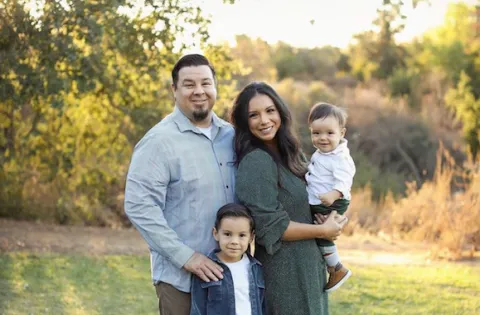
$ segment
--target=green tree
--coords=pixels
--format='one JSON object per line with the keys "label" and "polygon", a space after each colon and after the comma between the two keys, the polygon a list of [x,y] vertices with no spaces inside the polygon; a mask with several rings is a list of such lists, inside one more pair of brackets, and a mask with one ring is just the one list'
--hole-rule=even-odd
{"label": "green tree", "polygon": [[470,151],[476,156],[479,149],[479,141],[478,136],[480,128],[480,115],[478,107],[480,96],[480,38],[476,32],[477,19],[475,6],[460,2],[449,5],[443,25],[429,31],[410,47],[413,56],[409,62],[412,68],[418,69],[423,78],[433,77],[437,79],[434,84],[428,83],[429,80],[423,80],[423,90],[434,91],[440,95],[440,102],[445,102],[446,107],[454,112],[457,120],[461,122],[462,134]]}
{"label": "green tree", "polygon": [[460,79],[460,75],[463,70],[471,79],[472,90],[476,98],[480,96],[480,55],[480,40],[475,31],[476,15],[476,10],[474,6],[463,3],[458,3],[449,5],[444,21],[443,25],[428,32],[421,38],[421,45],[415,52],[415,59],[416,63],[422,72],[434,72],[446,79],[449,84],[457,85]]}
{"label": "green tree", "polygon": [[378,16],[373,23],[375,25],[379,28],[376,50],[372,56],[377,60],[379,65],[375,74],[376,78],[385,79],[391,75],[395,68],[402,67],[404,66],[403,59],[405,55],[404,52],[400,46],[396,45],[394,37],[395,35],[403,30],[405,26],[404,22],[405,16],[400,12],[404,1],[399,1],[383,0],[383,7],[377,10]]}
{"label": "green tree", "polygon": [[405,17],[401,13],[402,1],[394,1],[384,0],[381,8],[377,9],[377,18],[373,21],[373,25],[377,27],[378,31],[368,31],[355,35],[356,45],[351,48],[352,62],[353,73],[362,80],[368,80],[373,77],[381,79],[385,79],[391,75],[395,68],[402,67],[405,54],[401,47],[396,44],[394,36],[398,33],[403,30]]}
{"label": "green tree", "polygon": [[[382,79],[386,79],[394,73],[395,69],[404,68],[405,66],[404,60],[407,56],[406,50],[395,42],[395,35],[402,31],[405,26],[405,17],[401,11],[405,1],[397,0],[383,0],[381,7],[377,9],[377,16],[373,22],[375,29],[355,35],[356,44],[350,47],[350,56],[352,68],[352,73],[362,80],[368,81],[372,78]],[[411,4],[415,7],[425,0],[414,0]]]}
{"label": "green tree", "polygon": [[259,38],[255,39],[251,39],[246,35],[238,35],[235,37],[236,41],[236,45],[231,48],[232,55],[236,60],[240,61],[245,69],[243,72],[239,73],[237,78],[241,87],[254,80],[263,80],[269,82],[275,81],[277,76],[277,71],[274,65],[273,58],[273,48],[265,41]]}
{"label": "green tree", "polygon": [[[61,222],[85,222],[91,224],[113,224],[123,213],[121,204],[125,174],[134,144],[144,132],[171,110],[173,104],[170,87],[169,71],[187,46],[181,39],[190,36],[203,43],[208,39],[207,25],[209,21],[198,6],[189,1],[137,0],[102,0],[24,1],[0,0],[0,148],[0,216],[33,217],[45,216]],[[236,64],[226,56],[222,48],[213,48],[206,53],[214,60],[221,82],[229,81],[229,71],[235,71]],[[228,97],[231,85],[219,88],[219,95]]]}
{"label": "green tree", "polygon": [[457,118],[462,124],[463,134],[468,146],[474,157],[478,154],[480,147],[480,99],[473,94],[471,84],[471,79],[462,71],[458,85],[447,92],[445,99],[447,106],[455,112]]}
{"label": "green tree", "polygon": [[289,77],[298,80],[306,81],[317,80],[328,80],[334,78],[336,73],[338,70],[337,65],[340,59],[341,54],[339,49],[334,47],[328,46],[314,48],[310,49],[306,48],[296,48],[282,42],[281,42],[274,47],[273,56],[278,75],[278,79],[282,80]]}

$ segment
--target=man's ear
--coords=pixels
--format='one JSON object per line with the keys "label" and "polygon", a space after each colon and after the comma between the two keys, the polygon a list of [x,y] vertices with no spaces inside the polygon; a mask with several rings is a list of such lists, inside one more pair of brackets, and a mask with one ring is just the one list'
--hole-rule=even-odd
{"label": "man's ear", "polygon": [[346,128],[342,128],[341,132],[341,136],[344,137],[345,137],[346,131],[347,129]]}
{"label": "man's ear", "polygon": [[218,232],[215,227],[212,229],[212,233],[216,241],[218,241]]}

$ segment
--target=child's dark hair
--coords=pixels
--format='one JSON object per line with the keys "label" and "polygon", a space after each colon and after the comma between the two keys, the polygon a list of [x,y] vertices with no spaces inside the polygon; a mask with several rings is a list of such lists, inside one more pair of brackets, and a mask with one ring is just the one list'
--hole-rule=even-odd
{"label": "child's dark hair", "polygon": [[250,228],[250,232],[254,232],[254,221],[251,215],[249,210],[245,206],[238,204],[233,203],[229,203],[221,207],[218,211],[216,216],[215,225],[215,229],[218,230],[220,226],[222,219],[230,217],[239,218],[237,217],[246,218],[249,220]]}
{"label": "child's dark hair", "polygon": [[318,119],[323,119],[327,117],[332,116],[339,122],[340,127],[345,128],[348,115],[344,109],[334,105],[326,103],[318,103],[313,106],[310,111],[308,119],[308,123],[310,124],[314,121]]}

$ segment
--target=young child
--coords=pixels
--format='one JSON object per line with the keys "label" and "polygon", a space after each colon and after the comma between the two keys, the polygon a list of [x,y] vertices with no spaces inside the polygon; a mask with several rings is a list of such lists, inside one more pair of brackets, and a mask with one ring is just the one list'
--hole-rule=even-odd
{"label": "young child", "polygon": [[214,314],[231,315],[265,315],[264,281],[262,268],[260,263],[250,255],[250,245],[254,236],[254,222],[247,208],[241,205],[230,203],[221,207],[217,213],[213,234],[220,247],[209,254],[209,258],[219,264],[224,270],[223,279],[216,281],[205,282],[196,276],[193,277],[191,295],[192,300],[190,315],[210,315]]}
{"label": "young child", "polygon": [[[312,144],[318,150],[312,155],[306,176],[308,196],[312,214],[319,213],[323,215],[328,215],[334,210],[343,215],[348,207],[351,197],[350,192],[356,168],[350,154],[345,137],[347,115],[344,110],[334,105],[324,103],[320,103],[313,106],[310,112],[308,120],[310,127]],[[329,278],[325,288],[325,292],[331,292],[339,288],[352,274],[350,270],[344,267],[341,263],[335,244],[328,240],[318,238],[317,242],[326,261]]]}

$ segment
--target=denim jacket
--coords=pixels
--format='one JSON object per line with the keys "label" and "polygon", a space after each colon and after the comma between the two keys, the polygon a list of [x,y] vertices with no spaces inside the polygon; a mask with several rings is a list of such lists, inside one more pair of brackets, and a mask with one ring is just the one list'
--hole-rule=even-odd
{"label": "denim jacket", "polygon": [[[219,260],[216,254],[219,250],[218,249],[211,252],[208,257],[220,265],[225,270],[223,274],[224,278],[218,281],[205,282],[194,275],[192,281],[191,296],[192,302],[190,315],[235,315],[235,298],[233,280],[231,272],[227,266]],[[262,268],[260,262],[253,257],[247,254],[250,261],[249,276],[250,287],[249,292],[252,311],[252,315],[266,315],[265,305],[266,307],[264,292],[265,288]]]}

